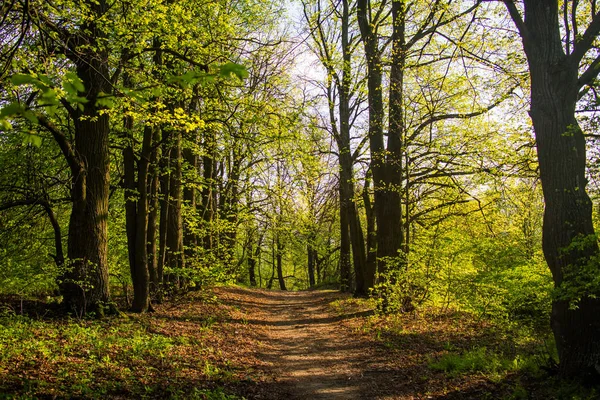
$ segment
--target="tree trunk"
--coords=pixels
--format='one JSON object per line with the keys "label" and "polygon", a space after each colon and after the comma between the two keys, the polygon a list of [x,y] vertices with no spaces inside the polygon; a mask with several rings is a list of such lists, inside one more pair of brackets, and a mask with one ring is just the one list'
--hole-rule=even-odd
{"label": "tree trunk", "polygon": [[[148,205],[147,184],[153,132],[152,128],[148,126],[144,127],[142,148],[137,165],[137,180],[136,176],[136,163],[134,147],[133,130],[133,117],[126,116],[124,120],[124,129],[128,137],[128,143],[123,151],[126,222],[126,228],[131,279],[132,279],[134,295],[131,307],[132,312],[146,312],[150,306],[149,293],[149,275],[147,261],[147,221]],[[124,80],[124,85],[129,88],[132,82],[126,73]]]}
{"label": "tree trunk", "polygon": [[[403,141],[404,134],[403,97],[404,73],[406,52],[405,39],[405,6],[403,1],[393,0],[392,5],[393,32],[392,37],[392,54],[389,90],[389,123],[387,147],[383,177],[383,182],[380,182],[380,190],[379,203],[376,199],[375,205],[377,222],[377,258],[398,256],[403,244],[401,193],[401,182],[403,175],[402,165]],[[387,263],[382,262],[377,266],[380,273],[385,272],[388,268]]]}
{"label": "tree trunk", "polygon": [[169,178],[169,193],[168,197],[169,205],[169,209],[167,221],[167,252],[166,256],[167,260],[167,265],[170,269],[169,278],[169,282],[173,287],[173,289],[179,289],[182,283],[180,279],[182,270],[185,266],[185,259],[183,249],[183,226],[181,210],[182,202],[182,159],[181,136],[181,132],[174,132],[172,146],[170,154],[170,165],[172,169]]}
{"label": "tree trunk", "polygon": [[377,258],[376,249],[376,233],[375,226],[376,218],[371,202],[371,197],[369,192],[370,184],[370,171],[368,171],[365,180],[363,191],[363,201],[365,208],[367,231],[367,237],[366,244],[367,248],[366,271],[365,277],[366,276],[373,280],[366,283],[367,287],[374,287],[374,279],[377,267],[376,256]]}
{"label": "tree trunk", "polygon": [[312,238],[309,238],[309,242],[307,245],[307,266],[309,281],[309,285],[311,288],[315,286],[315,254],[316,250],[313,247],[313,243],[311,243]]}
{"label": "tree trunk", "polygon": [[[136,262],[135,257],[136,253],[135,245],[136,227],[137,205],[135,174],[135,155],[133,147],[133,138],[129,138],[128,143],[123,151],[123,158],[124,174],[123,178],[125,209],[125,222],[130,273],[134,286],[135,292],[135,266]],[[131,133],[133,122],[132,118],[125,117],[125,130]]]}
{"label": "tree trunk", "polygon": [[[147,245],[148,267],[150,282],[150,292],[152,296],[157,295],[162,281],[162,277],[159,279],[158,263],[157,228],[159,204],[158,198],[159,186],[159,175],[157,163],[158,161],[158,149],[154,148],[150,157],[150,164],[152,171],[149,177],[149,186],[148,191],[150,196],[149,201],[148,226],[147,233]],[[157,128],[153,128],[154,142],[159,142],[159,132]]]}
{"label": "tree trunk", "polygon": [[[592,220],[592,204],[586,192],[586,145],[584,136],[575,117],[575,111],[579,88],[579,62],[583,54],[577,54],[577,46],[582,45],[583,40],[576,42],[574,53],[566,54],[562,46],[557,0],[525,0],[525,21],[520,19],[513,2],[505,2],[520,31],[529,65],[531,80],[531,107],[530,114],[535,131],[541,180],[546,207],[543,224],[543,251],[558,290],[582,290],[580,281],[587,281],[600,273],[597,266],[592,267],[594,272],[584,271],[599,253]],[[551,325],[556,341],[560,362],[559,367],[562,375],[572,377],[589,375],[598,376],[600,363],[600,300],[582,293],[576,308],[570,308],[569,303],[573,298],[557,298],[552,303]]]}
{"label": "tree trunk", "polygon": [[279,237],[280,236],[277,236],[276,241],[276,258],[277,274],[279,285],[281,290],[287,290],[286,287],[282,269],[282,261],[284,246],[281,241]]}
{"label": "tree trunk", "polygon": [[137,312],[144,312],[148,310],[150,306],[150,276],[148,266],[147,239],[148,235],[148,214],[149,210],[148,181],[150,158],[152,150],[153,129],[147,126],[144,130],[141,154],[138,164],[138,171],[137,190],[138,196],[136,222],[135,243],[135,265],[133,269],[132,279],[134,288],[134,296],[132,304],[132,311]]}
{"label": "tree trunk", "polygon": [[204,231],[203,245],[204,249],[208,251],[213,250],[214,245],[213,240],[213,223],[215,208],[213,192],[214,192],[215,174],[215,165],[214,154],[215,140],[214,133],[209,129],[205,132],[204,145],[206,153],[203,157],[202,163],[203,167],[203,175],[202,204],[202,218],[204,222]]}
{"label": "tree trunk", "polygon": [[342,192],[343,188],[342,180],[340,177],[340,206],[339,210],[340,214],[340,257],[339,261],[340,275],[340,292],[346,292],[350,291],[351,279],[351,246],[349,222],[348,210],[349,206],[348,201],[343,200],[345,196]]}
{"label": "tree trunk", "polygon": [[[186,260],[192,260],[196,254],[198,243],[198,239],[196,233],[190,227],[188,222],[184,221],[184,234],[183,238],[184,242],[184,251]],[[196,191],[193,181],[187,183],[183,188],[183,200],[188,208],[195,211],[197,207],[196,195]],[[191,148],[183,148],[183,156],[187,164],[192,171],[189,175],[194,179],[198,166],[198,158]]]}
{"label": "tree trunk", "polygon": [[227,183],[222,191],[220,198],[222,202],[220,208],[221,218],[226,224],[220,243],[222,248],[222,259],[227,268],[227,273],[232,277],[238,274],[235,269],[234,254],[237,235],[237,231],[240,196],[239,190],[242,158],[234,148],[228,163]]}
{"label": "tree trunk", "polygon": [[[393,206],[392,191],[386,185],[388,178],[386,163],[386,151],[384,145],[383,125],[384,113],[384,108],[382,88],[382,68],[381,51],[379,47],[379,38],[371,19],[369,0],[358,0],[357,5],[357,17],[367,60],[367,80],[369,115],[369,143],[371,155],[371,168],[374,185],[374,208],[377,225],[377,258],[387,256],[394,255],[393,244],[396,239],[389,236],[394,231],[392,225],[388,220],[388,212],[393,212]],[[379,272],[385,272],[385,263],[378,263]],[[369,276],[365,276],[366,281],[373,279]]]}
{"label": "tree trunk", "polygon": [[247,261],[249,277],[249,282],[251,287],[255,287],[256,285],[256,275],[255,270],[256,264],[256,260],[254,257],[254,253],[253,244],[251,241],[248,246],[248,259]]}
{"label": "tree trunk", "polygon": [[158,291],[159,301],[161,301],[165,290],[165,267],[167,266],[168,232],[168,221],[171,210],[169,198],[170,188],[170,175],[169,171],[170,167],[171,151],[169,143],[169,133],[168,129],[162,129],[162,156],[160,159],[160,188],[161,196],[159,197],[160,209],[159,236],[159,250],[157,268],[157,276],[159,283]]}
{"label": "tree trunk", "polygon": [[[107,113],[100,113],[95,101],[101,92],[110,93],[112,89],[106,79],[109,75],[107,51],[101,50],[82,50],[75,61],[77,68],[77,73],[85,88],[85,96],[88,101],[83,107],[83,112],[77,112],[75,120],[75,140],[74,151],[78,162],[72,162],[72,196],[73,202],[68,235],[68,256],[71,268],[62,276],[60,288],[66,305],[75,312],[83,314],[89,311],[103,312],[102,305],[109,301],[109,286],[107,257],[108,249],[108,231],[109,167],[109,117]],[[82,28],[92,48],[97,45],[96,40],[105,35],[91,22]],[[97,15],[104,13],[107,6],[103,0],[91,6]]]}
{"label": "tree trunk", "polygon": [[271,260],[272,272],[271,276],[267,282],[267,286],[266,284],[267,289],[272,289],[272,286],[274,279],[276,271],[276,257],[277,249],[275,245],[276,241],[274,237],[273,237],[272,241],[271,250]]}

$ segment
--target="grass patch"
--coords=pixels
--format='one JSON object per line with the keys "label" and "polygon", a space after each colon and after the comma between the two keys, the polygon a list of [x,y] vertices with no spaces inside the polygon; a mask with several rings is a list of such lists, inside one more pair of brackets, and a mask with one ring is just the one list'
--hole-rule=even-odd
{"label": "grass patch", "polygon": [[160,306],[158,311],[150,315],[131,315],[100,320],[40,319],[6,313],[0,316],[0,398],[103,398],[120,397],[131,398],[216,399],[231,400],[240,398],[214,387],[234,384],[246,376],[247,369],[227,346],[235,346],[229,332],[218,324],[225,314],[225,306],[215,304],[208,306],[191,298],[171,310],[169,305]]}
{"label": "grass patch", "polygon": [[537,372],[539,368],[534,359],[525,357],[518,355],[511,357],[488,350],[486,347],[477,347],[462,354],[450,353],[444,355],[438,360],[429,362],[429,367],[434,370],[438,371],[442,371],[452,376],[469,373],[481,373],[487,376],[493,380],[497,380],[505,375],[506,373],[520,371]]}

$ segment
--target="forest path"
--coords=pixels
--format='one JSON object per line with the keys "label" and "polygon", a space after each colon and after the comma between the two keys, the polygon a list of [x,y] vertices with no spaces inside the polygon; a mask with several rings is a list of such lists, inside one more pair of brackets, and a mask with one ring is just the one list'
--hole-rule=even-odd
{"label": "forest path", "polygon": [[392,371],[385,367],[384,350],[360,335],[356,335],[340,325],[343,319],[364,316],[366,312],[339,316],[332,313],[329,303],[343,296],[333,291],[314,291],[288,292],[235,288],[219,288],[229,304],[239,308],[246,317],[243,323],[248,325],[248,331],[257,342],[257,357],[268,364],[274,377],[273,388],[274,398],[299,399],[354,399],[379,398],[399,376],[389,376]]}

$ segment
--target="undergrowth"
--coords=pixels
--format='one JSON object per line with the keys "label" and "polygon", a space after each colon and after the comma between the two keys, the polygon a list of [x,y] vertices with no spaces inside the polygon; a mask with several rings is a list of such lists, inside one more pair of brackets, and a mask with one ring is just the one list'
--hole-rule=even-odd
{"label": "undergrowth", "polygon": [[219,333],[212,331],[221,316],[215,315],[193,317],[187,314],[177,315],[138,316],[134,315],[100,320],[56,319],[37,319],[6,312],[0,316],[0,398],[109,398],[113,397],[234,400],[239,398],[215,387],[237,380],[240,370],[226,360],[218,347],[213,343],[219,343]]}
{"label": "undergrowth", "polygon": [[[482,398],[516,400],[527,399],[589,400],[600,398],[598,388],[584,386],[577,382],[567,382],[556,377],[557,355],[552,335],[548,330],[540,331],[529,325],[512,324],[491,319],[483,319],[472,313],[453,310],[443,310],[433,307],[423,307],[410,313],[377,314],[356,318],[344,319],[346,326],[380,344],[389,351],[393,351],[399,365],[418,372],[419,380],[423,386],[423,391],[430,391],[434,382],[443,388],[460,387],[462,392],[468,393],[470,386],[475,394],[470,398]],[[331,307],[339,316],[355,314],[357,310],[375,309],[378,305],[372,300],[349,298],[330,302]]]}
{"label": "undergrowth", "polygon": [[450,377],[465,373],[481,373],[493,380],[497,381],[503,377],[509,372],[526,372],[534,374],[538,374],[540,370],[539,358],[535,356],[523,356],[519,354],[515,356],[507,356],[501,353],[489,350],[485,347],[477,347],[462,354],[450,353],[446,354],[437,360],[430,360],[429,367],[434,370],[446,372]]}

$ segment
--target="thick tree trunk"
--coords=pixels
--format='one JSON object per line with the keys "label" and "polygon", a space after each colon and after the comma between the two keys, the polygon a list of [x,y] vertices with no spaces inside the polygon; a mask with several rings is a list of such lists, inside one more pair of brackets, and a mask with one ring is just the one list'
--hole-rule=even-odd
{"label": "thick tree trunk", "polygon": [[[374,153],[378,155],[374,160],[373,175],[375,187],[375,202],[374,206],[377,226],[376,236],[377,240],[377,267],[380,281],[387,281],[392,286],[396,281],[393,273],[385,275],[390,272],[392,267],[398,268],[397,261],[391,260],[398,257],[403,244],[401,186],[403,174],[402,168],[403,138],[404,134],[403,97],[404,73],[406,52],[405,39],[405,6],[403,1],[392,0],[392,47],[389,92],[389,122],[386,155]],[[385,312],[388,306],[389,290],[388,285],[384,285],[380,293],[382,300],[382,308]],[[404,260],[398,261],[403,264]]]}
{"label": "thick tree trunk", "polygon": [[[585,176],[586,153],[584,137],[574,116],[577,92],[572,93],[577,80],[558,79],[557,64],[550,64],[543,68],[532,68],[532,89],[531,116],[536,134],[539,164],[545,202],[543,229],[543,250],[556,286],[571,285],[579,286],[581,277],[577,277],[578,270],[582,270],[598,252],[595,236],[592,218],[592,204],[585,190],[587,180]],[[561,371],[564,375],[577,376],[585,370],[594,371],[594,367],[600,363],[600,299],[584,298],[575,309],[570,309],[568,300],[557,300],[553,302],[551,323],[558,349]],[[577,78],[577,70],[563,71],[567,75]],[[572,246],[574,240],[580,240],[580,245]],[[562,68],[571,69],[563,64]]]}
{"label": "thick tree trunk", "polygon": [[[137,165],[133,144],[133,117],[124,117],[124,128],[129,137],[128,143],[123,151],[124,173],[124,188],[126,219],[126,228],[131,279],[132,279],[134,295],[131,307],[132,312],[146,312],[150,307],[149,292],[149,275],[147,261],[147,237],[148,189],[147,184],[153,132],[152,128],[148,126],[144,127],[142,148]],[[124,84],[129,87],[131,83],[129,77],[125,75]]]}
{"label": "thick tree trunk", "polygon": [[[338,86],[339,96],[339,130],[338,138],[340,174],[340,226],[342,231],[340,257],[341,291],[351,291],[350,252],[352,248],[352,261],[355,273],[355,289],[363,292],[365,285],[365,277],[364,273],[365,263],[364,241],[362,234],[354,200],[353,165],[350,142],[350,101],[352,80],[351,65],[351,54],[349,38],[350,14],[348,0],[342,0],[341,40],[342,56],[341,82]],[[335,115],[331,112],[331,123],[335,124]]]}
{"label": "thick tree trunk", "polygon": [[[506,4],[520,30],[529,64],[531,80],[531,107],[530,114],[535,131],[541,180],[546,205],[543,226],[543,250],[557,289],[583,290],[580,282],[589,280],[592,276],[585,276],[584,270],[599,252],[592,221],[592,204],[586,192],[586,145],[584,136],[575,117],[575,110],[579,88],[579,56],[575,54],[567,55],[562,47],[557,0],[525,0],[525,20],[521,20],[512,2]],[[581,293],[582,298],[574,309],[569,307],[569,298],[559,298],[553,301],[551,323],[557,345],[560,362],[559,367],[562,375],[576,377],[590,374],[597,377],[600,364],[600,300],[588,297],[586,293]],[[596,265],[592,274],[597,276],[600,272]]]}
{"label": "thick tree trunk", "polygon": [[[374,208],[377,226],[377,258],[397,255],[394,244],[397,239],[389,236],[395,232],[394,227],[390,221],[394,221],[394,216],[387,213],[394,213],[393,189],[388,186],[389,174],[387,170],[383,131],[384,107],[382,88],[382,68],[381,51],[379,47],[379,38],[370,18],[370,2],[366,0],[357,0],[357,17],[367,60],[367,80],[369,115],[369,143],[371,155],[371,168],[374,185]],[[386,263],[377,261],[379,273],[385,272]],[[370,276],[365,276],[365,281],[369,282],[375,278]]]}
{"label": "thick tree trunk", "polygon": [[[76,60],[78,76],[82,81],[86,91],[85,95],[88,101],[75,120],[75,154],[78,160],[78,168],[72,167],[73,176],[72,195],[73,202],[68,235],[68,257],[70,261],[70,269],[62,276],[60,288],[66,305],[77,313],[92,311],[102,312],[102,305],[109,301],[109,288],[107,254],[108,250],[108,223],[109,175],[109,114],[100,114],[95,101],[100,92],[110,93],[111,89],[106,79],[109,75],[107,54],[102,50],[87,55],[83,54]],[[93,24],[84,28],[101,38],[102,35]],[[94,6],[99,16],[104,11],[105,2],[100,2]]]}
{"label": "thick tree trunk", "polygon": [[[383,181],[379,183],[380,198],[375,204],[377,223],[377,258],[398,256],[403,243],[401,193],[401,182],[403,175],[402,165],[403,141],[404,134],[403,97],[404,73],[406,52],[405,45],[405,15],[404,2],[399,0],[392,0],[393,29],[392,38],[392,58],[390,74],[389,95],[389,123],[387,147],[385,158],[385,169],[382,177]],[[384,261],[377,266],[380,273],[384,272],[389,268]]]}
{"label": "thick tree trunk", "polygon": [[[350,144],[350,134],[348,125],[349,115],[347,108],[340,105],[340,139],[338,143],[340,153],[339,157],[340,167],[340,217],[341,239],[340,257],[341,291],[349,291],[351,285],[349,253],[352,249],[352,262],[355,274],[355,293],[362,296],[367,294],[370,287],[369,283],[374,281],[367,276],[365,246],[364,237],[354,197],[353,166]],[[348,97],[340,93],[340,104],[348,103]]]}

